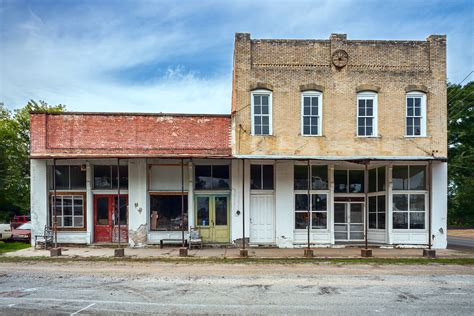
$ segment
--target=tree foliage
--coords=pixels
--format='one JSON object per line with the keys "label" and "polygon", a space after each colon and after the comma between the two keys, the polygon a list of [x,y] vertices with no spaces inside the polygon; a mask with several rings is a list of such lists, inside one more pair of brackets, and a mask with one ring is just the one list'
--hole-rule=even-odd
{"label": "tree foliage", "polygon": [[0,103],[0,221],[4,221],[9,220],[14,213],[19,214],[24,214],[29,213],[30,197],[30,174],[29,151],[30,142],[29,125],[29,112],[59,112],[65,110],[65,105],[59,105],[51,106],[42,100],[37,102],[32,100],[25,106],[12,112]]}
{"label": "tree foliage", "polygon": [[470,226],[474,226],[474,81],[463,86],[448,84],[448,150],[449,206],[448,220],[451,225]]}

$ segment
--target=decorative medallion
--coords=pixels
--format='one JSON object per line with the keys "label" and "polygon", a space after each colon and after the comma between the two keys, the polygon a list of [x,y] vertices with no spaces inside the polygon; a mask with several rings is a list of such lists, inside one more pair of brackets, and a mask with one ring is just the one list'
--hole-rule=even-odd
{"label": "decorative medallion", "polygon": [[335,66],[339,68],[341,68],[347,65],[348,61],[348,56],[347,52],[341,49],[337,49],[332,55],[332,61]]}

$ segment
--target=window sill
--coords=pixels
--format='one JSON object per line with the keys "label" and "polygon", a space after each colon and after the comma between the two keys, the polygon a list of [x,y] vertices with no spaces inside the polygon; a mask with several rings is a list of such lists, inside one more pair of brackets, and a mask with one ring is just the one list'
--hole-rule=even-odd
{"label": "window sill", "polygon": [[359,139],[379,139],[383,137],[381,135],[367,136],[361,136],[357,135],[355,136]]}
{"label": "window sill", "polygon": [[409,138],[407,139],[414,138],[431,138],[430,136],[424,135],[405,135],[404,138]]}
{"label": "window sill", "polygon": [[299,136],[304,137],[314,137],[325,138],[325,135],[320,134],[318,135],[309,135],[299,134]]}
{"label": "window sill", "polygon": [[251,134],[251,136],[258,137],[275,137],[275,135],[271,134],[266,135],[260,134]]}

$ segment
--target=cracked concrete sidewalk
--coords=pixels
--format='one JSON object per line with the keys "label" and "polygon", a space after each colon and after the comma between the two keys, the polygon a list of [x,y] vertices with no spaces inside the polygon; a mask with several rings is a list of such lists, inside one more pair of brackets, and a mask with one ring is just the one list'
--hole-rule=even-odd
{"label": "cracked concrete sidewalk", "polygon": [[[114,257],[114,248],[108,247],[85,246],[69,247],[62,247],[62,257],[99,258]],[[179,247],[166,247],[162,249],[155,247],[148,247],[144,248],[125,248],[125,256],[133,258],[175,258],[179,257]],[[259,248],[249,247],[249,257],[258,258],[303,258],[303,248],[284,249],[278,248]],[[423,250],[419,248],[369,248],[373,250],[373,256],[379,258],[414,258],[421,257]],[[239,258],[239,248],[204,248],[189,250],[188,256],[198,258]],[[361,248],[353,247],[345,248],[313,248],[315,258],[360,258],[361,254]],[[17,251],[7,253],[2,256],[9,257],[49,257],[51,251],[29,248]],[[437,249],[437,258],[469,258],[474,257],[474,252],[465,250],[443,249]]]}

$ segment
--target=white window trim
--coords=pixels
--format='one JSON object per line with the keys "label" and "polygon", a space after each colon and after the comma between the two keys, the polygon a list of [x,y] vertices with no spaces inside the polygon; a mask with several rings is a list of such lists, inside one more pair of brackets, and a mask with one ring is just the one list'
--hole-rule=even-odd
{"label": "white window trim", "polygon": [[[256,90],[251,91],[251,135],[254,136],[269,136],[273,135],[272,122],[272,91],[268,90],[260,89]],[[254,121],[254,95],[256,95],[257,94],[263,94],[268,95],[269,99],[269,115],[268,113],[269,119],[269,133],[268,135],[264,134],[255,134]]]}
{"label": "white window trim", "polygon": [[[322,105],[323,107],[322,101],[323,95],[321,92],[317,91],[305,91],[301,93],[301,119],[300,117],[301,123],[300,121],[301,129],[301,135],[305,137],[323,136],[322,135]],[[317,134],[314,135],[310,134],[305,134],[304,131],[304,97],[306,97],[307,96],[314,96],[318,97],[318,122],[317,120],[318,127]]]}
{"label": "white window trim", "polygon": [[[356,109],[356,133],[357,137],[365,138],[378,137],[378,94],[374,92],[366,91],[362,91],[364,92],[360,92],[357,94]],[[373,126],[372,135],[359,135],[359,127],[358,123],[359,115],[359,100],[361,99],[372,99],[373,101]]]}
{"label": "white window trim", "polygon": [[[412,138],[427,137],[426,126],[427,117],[426,116],[426,95],[424,92],[416,91],[411,91],[413,92],[409,92],[406,94],[405,103],[405,137]],[[407,99],[411,97],[411,98],[416,97],[420,97],[421,99],[421,121],[420,125],[421,129],[420,135],[407,135],[407,122],[408,112]]]}
{"label": "white window trim", "polygon": [[[417,190],[399,190],[397,191],[393,191],[390,198],[392,204],[392,208],[390,216],[392,217],[392,226],[391,228],[393,232],[400,233],[409,231],[412,232],[427,232],[429,224],[428,215],[429,210],[428,205],[429,201],[428,200],[429,196],[427,191]],[[424,195],[425,203],[425,210],[422,212],[415,211],[411,211],[410,206],[410,195]],[[408,209],[405,211],[398,211],[394,210],[393,201],[393,195],[408,195]],[[393,228],[393,213],[408,213],[408,228]],[[425,229],[414,228],[410,228],[410,213],[424,213],[424,223]]]}

